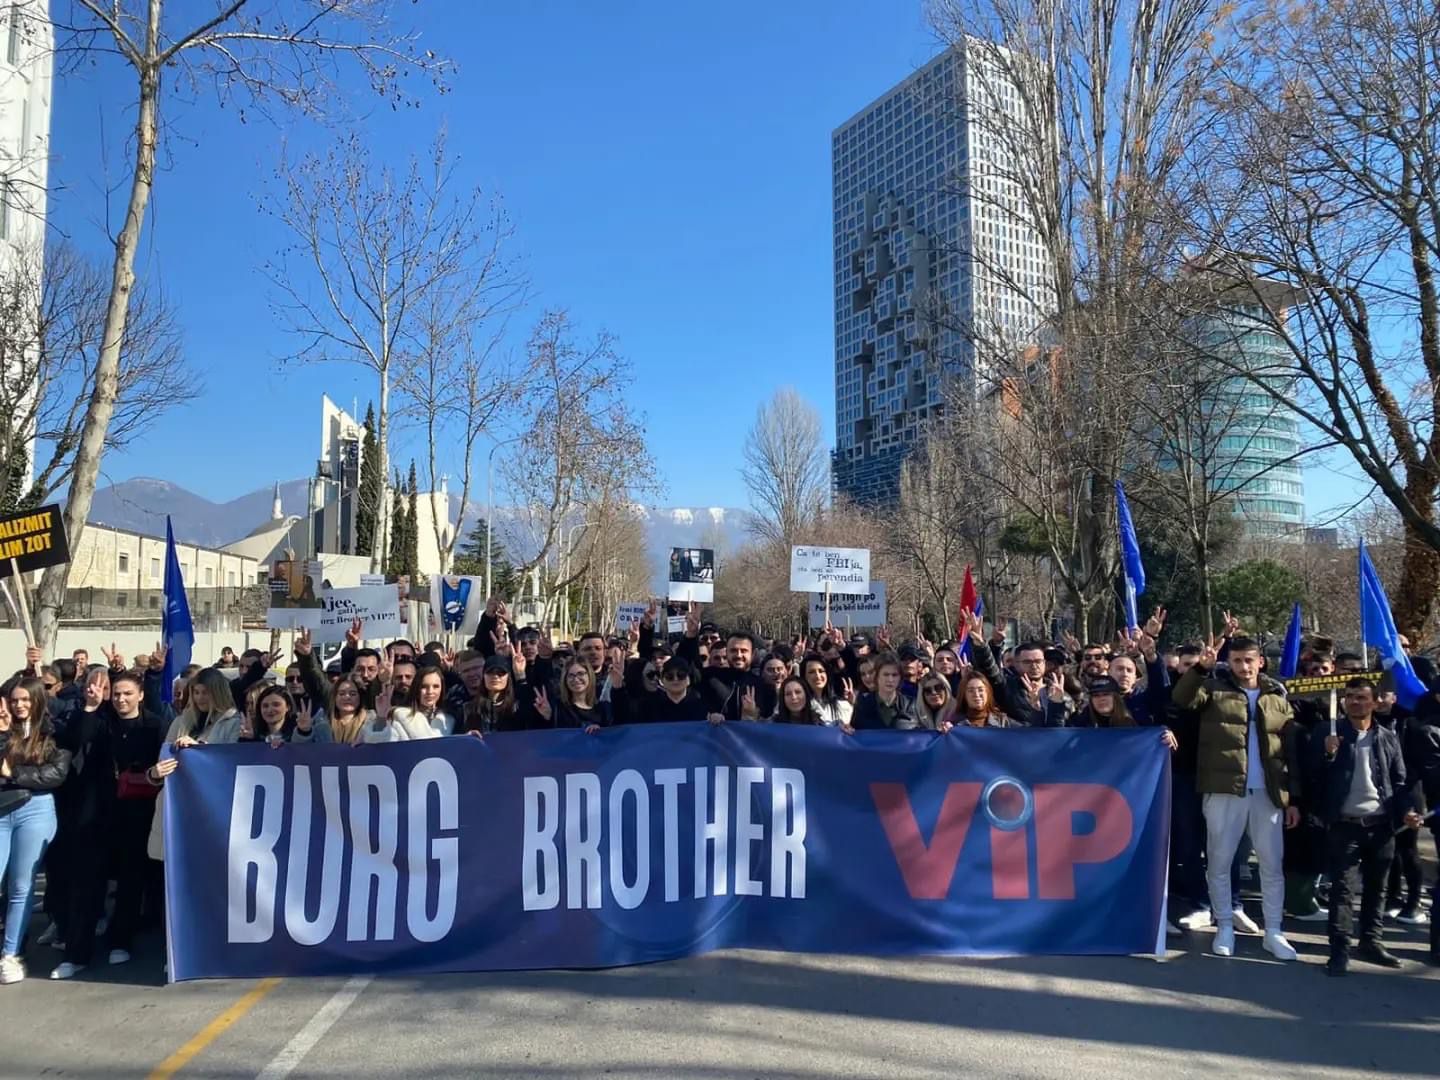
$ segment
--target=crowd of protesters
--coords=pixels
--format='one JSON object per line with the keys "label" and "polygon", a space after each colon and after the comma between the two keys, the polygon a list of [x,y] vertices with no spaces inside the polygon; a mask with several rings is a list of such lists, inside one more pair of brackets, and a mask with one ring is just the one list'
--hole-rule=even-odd
{"label": "crowd of protesters", "polygon": [[[127,963],[136,931],[162,920],[163,786],[191,746],[238,742],[363,744],[562,728],[588,731],[633,723],[780,723],[945,735],[963,728],[1152,728],[1174,757],[1168,929],[1173,934],[1214,927],[1213,953],[1234,955],[1237,930],[1262,936],[1262,948],[1278,961],[1297,958],[1281,926],[1284,918],[1328,923],[1330,974],[1344,975],[1353,952],[1355,870],[1361,883],[1357,958],[1389,968],[1401,965],[1381,940],[1387,921],[1430,927],[1430,963],[1440,963],[1440,933],[1427,912],[1417,838],[1423,823],[1440,842],[1440,818],[1424,809],[1440,805],[1440,679],[1421,656],[1414,660],[1430,691],[1411,711],[1400,707],[1385,681],[1363,676],[1364,660],[1313,640],[1302,657],[1303,675],[1350,674],[1336,723],[1323,703],[1292,696],[1267,673],[1264,650],[1227,616],[1222,636],[1161,651],[1164,611],[1110,644],[1028,641],[1010,649],[971,615],[953,643],[826,630],[788,641],[760,640],[745,631],[723,632],[691,606],[682,635],[658,634],[656,605],[625,637],[590,633],[556,644],[540,628],[512,626],[505,604],[491,599],[465,651],[401,641],[366,648],[357,623],[336,660],[325,666],[306,633],[297,634],[291,661],[253,649],[182,670],[166,695],[164,647],[130,662],[111,648],[97,664],[83,651],[48,663],[32,648],[25,669],[0,686],[0,874],[5,880],[0,984],[20,981],[37,877],[44,872],[46,928],[33,942],[59,956],[50,978],[69,979],[93,963],[101,939],[109,965]],[[1253,851],[1258,867],[1263,928],[1246,913],[1239,888]]]}

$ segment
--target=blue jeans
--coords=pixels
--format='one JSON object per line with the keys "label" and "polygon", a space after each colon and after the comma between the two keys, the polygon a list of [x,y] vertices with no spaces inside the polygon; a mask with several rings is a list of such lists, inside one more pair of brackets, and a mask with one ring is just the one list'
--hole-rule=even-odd
{"label": "blue jeans", "polygon": [[0,818],[0,879],[9,871],[8,904],[2,955],[18,957],[33,905],[33,891],[37,871],[48,845],[55,835],[57,822],[53,796],[48,793],[34,793],[24,805]]}

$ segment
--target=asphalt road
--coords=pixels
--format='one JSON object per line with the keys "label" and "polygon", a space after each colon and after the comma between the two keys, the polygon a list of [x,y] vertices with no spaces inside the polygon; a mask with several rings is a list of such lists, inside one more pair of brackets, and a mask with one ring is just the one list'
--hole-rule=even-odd
{"label": "asphalt road", "polygon": [[151,938],[130,966],[93,969],[64,984],[43,978],[56,955],[32,946],[30,980],[0,989],[0,1077],[408,1077],[470,1076],[703,1078],[738,1077],[1097,1077],[1331,1077],[1440,1075],[1440,969],[1423,966],[1424,930],[1394,927],[1386,937],[1407,965],[1398,973],[1356,964],[1344,981],[1323,975],[1324,944],[1314,925],[1291,928],[1302,962],[1286,965],[1269,960],[1256,938],[1241,937],[1238,957],[1227,961],[1208,956],[1209,931],[1186,936],[1166,958],[887,959],[738,952],[613,971],[485,974],[415,978],[222,981],[163,986],[159,940]]}

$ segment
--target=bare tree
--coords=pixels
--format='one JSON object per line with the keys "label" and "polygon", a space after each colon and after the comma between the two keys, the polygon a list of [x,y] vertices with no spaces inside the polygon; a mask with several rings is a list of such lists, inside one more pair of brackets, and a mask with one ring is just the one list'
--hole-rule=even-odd
{"label": "bare tree", "polygon": [[432,280],[409,319],[404,339],[399,343],[396,382],[400,418],[420,427],[424,434],[426,475],[431,506],[431,518],[442,574],[448,571],[459,534],[448,527],[449,506],[442,506],[442,477],[457,474],[460,478],[459,502],[462,517],[473,487],[476,443],[525,395],[529,384],[529,371],[500,348],[511,317],[524,300],[528,282],[506,250],[514,230],[497,202],[481,213],[479,190],[463,197],[475,226],[470,242],[458,252],[452,268]]}
{"label": "bare tree", "polygon": [[1237,28],[1251,61],[1235,71],[1224,98],[1223,122],[1194,147],[1197,180],[1183,208],[1195,222],[1196,259],[1233,286],[1226,295],[1235,309],[1262,322],[1286,347],[1265,369],[1239,371],[1330,442],[1344,448],[1399,514],[1405,529],[1405,564],[1395,603],[1398,627],[1418,641],[1440,590],[1440,525],[1435,506],[1440,489],[1440,79],[1440,12],[1426,0],[1337,0],[1316,11],[1264,6]]}
{"label": "bare tree", "polygon": [[814,407],[790,386],[778,390],[767,403],[760,407],[745,444],[743,478],[752,501],[752,530],[761,537],[780,540],[786,550],[796,542],[796,537],[819,517],[826,504],[830,484],[829,465],[820,418]]}
{"label": "bare tree", "polygon": [[[959,252],[978,298],[975,318],[941,309],[936,317],[961,332],[970,350],[955,363],[979,384],[959,393],[972,401],[1003,396],[1014,417],[1011,452],[1030,455],[1009,477],[995,476],[1042,534],[1081,621],[1093,635],[1109,632],[1117,563],[1113,486],[1128,451],[1123,387],[1149,374],[1142,359],[1156,300],[1152,290],[1179,262],[1178,228],[1162,214],[1182,150],[1205,120],[1205,92],[1226,60],[1214,33],[1224,11],[1218,0],[1178,0],[1160,5],[1143,0],[931,0],[931,19],[941,38],[965,55],[965,119],[971,127],[971,168],[956,182],[971,207],[970,246]],[[1033,238],[1044,255],[1036,269],[1010,257],[1010,238],[1018,234]]]}
{"label": "bare tree", "polygon": [[[109,289],[108,274],[64,242],[43,253],[34,249],[12,248],[0,279],[0,382],[0,476],[8,480],[4,509],[41,504],[71,482],[80,436],[98,364]],[[199,390],[198,377],[186,364],[174,314],[162,297],[141,286],[133,290],[121,345],[113,416],[106,432],[106,449],[126,446],[168,410]]]}
{"label": "bare tree", "polygon": [[[380,96],[397,104],[405,100],[400,83],[414,70],[438,77],[447,67],[430,52],[417,50],[413,37],[389,29],[389,0],[225,0],[203,15],[167,17],[167,0],[72,0],[68,17],[54,19],[58,52],[78,64],[97,56],[118,57],[135,77],[136,125],[130,160],[129,190],[121,228],[115,237],[111,284],[92,391],[76,447],[64,519],[72,544],[78,540],[88,516],[119,391],[120,362],[135,280],[134,263],[155,178],[163,85],[218,93],[222,100],[264,110],[273,105],[317,113],[337,101],[335,78],[344,67],[357,67]],[[38,591],[37,636],[47,654],[54,647],[69,569],[63,566],[46,569]]]}
{"label": "bare tree", "polygon": [[603,525],[656,489],[653,461],[645,447],[642,423],[626,404],[631,378],[629,365],[617,352],[613,338],[602,332],[591,342],[579,342],[567,312],[554,309],[543,314],[531,334],[526,351],[532,380],[528,400],[531,415],[514,451],[503,459],[502,475],[517,506],[525,535],[515,538],[511,554],[525,559],[516,566],[523,573],[545,563],[554,552],[563,564],[553,584],[556,593],[568,588],[589,569],[590,555]]}
{"label": "bare tree", "polygon": [[[373,371],[377,380],[376,439],[382,476],[388,475],[392,391],[408,360],[411,403],[441,426],[448,426],[452,415],[434,396],[483,373],[494,338],[458,347],[467,330],[490,335],[471,321],[491,318],[515,300],[500,253],[509,226],[478,190],[456,191],[454,163],[446,153],[444,135],[437,137],[426,160],[412,159],[400,174],[373,157],[367,141],[356,132],[325,153],[306,155],[297,165],[280,168],[280,187],[261,203],[290,233],[291,243],[264,267],[274,286],[276,313],[303,342],[300,359],[354,363]],[[487,397],[466,422],[471,446],[499,405]],[[372,563],[381,566],[388,548],[388,515],[380,514]]]}

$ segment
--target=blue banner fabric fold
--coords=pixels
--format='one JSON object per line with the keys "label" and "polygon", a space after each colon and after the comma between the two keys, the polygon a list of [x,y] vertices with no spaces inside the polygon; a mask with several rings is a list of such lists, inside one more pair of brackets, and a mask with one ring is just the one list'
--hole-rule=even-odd
{"label": "blue banner fabric fold", "polygon": [[1302,605],[1297,601],[1293,606],[1291,619],[1285,636],[1280,663],[1279,677],[1283,680],[1295,677],[1298,671],[1302,639]]}
{"label": "blue banner fabric fold", "polygon": [[548,731],[374,746],[206,746],[183,749],[165,792],[166,885],[171,978],[612,967],[682,957],[725,947],[874,954],[1152,953],[1161,934],[1170,808],[1170,760],[1155,730],[963,730],[945,736],[730,723],[634,725],[600,733]]}

